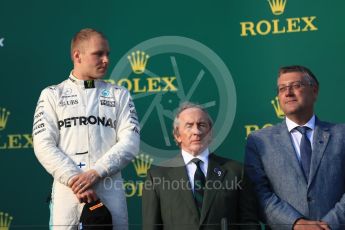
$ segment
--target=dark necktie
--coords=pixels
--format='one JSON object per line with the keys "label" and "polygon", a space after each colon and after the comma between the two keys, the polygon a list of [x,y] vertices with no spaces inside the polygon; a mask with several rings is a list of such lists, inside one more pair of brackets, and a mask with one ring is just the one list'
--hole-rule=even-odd
{"label": "dark necktie", "polygon": [[308,182],[309,175],[311,158],[312,150],[310,141],[307,136],[307,131],[311,128],[304,126],[298,126],[300,127],[296,127],[296,130],[300,132],[302,135],[301,141],[300,144],[300,148],[301,162],[304,173]]}
{"label": "dark necktie", "polygon": [[205,179],[206,181],[205,176],[200,167],[201,160],[197,158],[192,159],[192,162],[195,163],[197,168],[194,175],[194,195],[195,201],[200,215],[201,212],[203,200],[204,193]]}

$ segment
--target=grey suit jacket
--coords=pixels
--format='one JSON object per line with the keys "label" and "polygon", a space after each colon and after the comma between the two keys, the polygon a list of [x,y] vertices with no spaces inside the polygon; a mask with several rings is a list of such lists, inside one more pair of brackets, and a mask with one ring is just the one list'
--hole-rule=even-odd
{"label": "grey suit jacket", "polygon": [[302,217],[313,220],[321,220],[330,224],[332,229],[345,229],[345,126],[341,124],[332,124],[320,121],[316,118],[315,127],[312,146],[313,148],[309,178],[308,183],[303,175],[302,169],[296,155],[292,140],[288,131],[285,121],[277,125],[257,131],[248,136],[245,157],[245,164],[248,175],[254,184],[256,193],[260,202],[265,219],[272,229],[292,229],[292,226],[296,220]]}
{"label": "grey suit jacket", "polygon": [[[188,230],[201,229],[220,229],[221,218],[227,218],[228,224],[233,224],[230,229],[260,229],[258,225],[257,204],[254,193],[243,174],[243,167],[240,163],[210,154],[209,159],[208,171],[206,179],[207,188],[204,195],[203,207],[200,216],[196,207],[186,169],[181,153],[174,159],[169,161],[163,166],[152,167],[148,172],[148,176],[143,188],[142,207],[143,230],[160,229],[184,229]],[[239,226],[239,224],[248,224],[244,226]]]}

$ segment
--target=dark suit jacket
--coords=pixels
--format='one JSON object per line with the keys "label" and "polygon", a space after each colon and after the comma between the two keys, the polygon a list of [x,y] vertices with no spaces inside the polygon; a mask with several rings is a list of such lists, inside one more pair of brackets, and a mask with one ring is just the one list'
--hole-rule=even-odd
{"label": "dark suit jacket", "polygon": [[[160,229],[189,229],[220,229],[220,225],[222,218],[226,218],[229,224],[234,224],[228,229],[260,229],[258,225],[257,210],[257,203],[251,188],[243,174],[243,166],[239,163],[210,153],[209,160],[208,171],[206,179],[207,188],[204,195],[203,207],[200,216],[196,207],[183,158],[180,153],[176,158],[169,161],[163,166],[152,167],[148,172],[148,176],[143,188],[142,207],[143,230]],[[241,226],[238,224],[248,224]]]}
{"label": "dark suit jacket", "polygon": [[280,124],[252,133],[247,139],[245,162],[248,175],[253,182],[264,214],[266,218],[267,223],[270,224],[272,229],[282,230],[283,229],[290,230],[295,221],[299,218],[304,218],[324,221],[331,225],[332,230],[337,229],[345,229],[345,126],[341,124],[332,124],[320,121],[316,119],[312,145],[313,147],[309,177],[308,182],[304,176],[300,165],[289,133],[285,121]]}

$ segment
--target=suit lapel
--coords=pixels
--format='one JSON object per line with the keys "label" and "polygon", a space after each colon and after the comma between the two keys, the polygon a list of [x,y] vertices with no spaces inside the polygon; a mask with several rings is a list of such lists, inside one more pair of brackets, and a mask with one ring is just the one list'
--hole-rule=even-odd
{"label": "suit lapel", "polygon": [[[293,143],[291,136],[286,125],[286,121],[285,120],[279,125],[281,126],[278,130],[277,134],[277,138],[275,140],[277,143],[278,149],[276,150],[278,154],[281,154],[281,157],[285,159],[284,162],[293,168],[299,178],[303,178],[303,179],[307,185],[307,181],[305,177],[298,159],[297,156]],[[284,170],[286,169],[281,169]]]}
{"label": "suit lapel", "polygon": [[[216,156],[214,154],[210,154],[209,157],[209,161],[206,180],[209,187],[214,185],[222,185],[223,179],[227,172],[227,170],[223,168],[217,160]],[[202,208],[200,219],[200,224],[202,224],[212,204],[217,192],[217,189],[214,189],[211,187],[211,189],[206,189],[204,193],[203,207]]]}
{"label": "suit lapel", "polygon": [[309,185],[310,185],[316,173],[320,163],[323,156],[330,137],[329,129],[326,127],[316,118],[315,127],[312,146],[313,146],[311,161],[310,170],[309,181]]}
{"label": "suit lapel", "polygon": [[[172,180],[183,181],[183,183],[185,182],[190,183],[189,180],[187,173],[187,170],[181,154],[178,154],[176,158],[174,160],[173,167],[170,168],[170,173],[169,173]],[[195,203],[193,194],[192,190],[190,190],[186,188],[186,184],[184,184],[184,187],[179,188],[181,189],[176,190],[176,192],[180,193],[181,197],[183,197],[185,201],[186,206],[190,209],[191,213],[191,217],[192,216],[200,217]]]}

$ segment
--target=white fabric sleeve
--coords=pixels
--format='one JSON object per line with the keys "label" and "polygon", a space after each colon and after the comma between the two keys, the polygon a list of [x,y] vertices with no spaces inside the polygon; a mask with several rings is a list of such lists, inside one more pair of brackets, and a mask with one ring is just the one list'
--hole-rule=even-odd
{"label": "white fabric sleeve", "polygon": [[116,131],[117,133],[117,142],[98,160],[93,168],[98,172],[101,177],[104,177],[115,174],[125,167],[139,152],[140,138],[140,130],[139,123],[137,115],[134,104],[128,91],[122,87],[115,90],[121,90],[118,100],[119,108],[117,115]]}
{"label": "white fabric sleeve", "polygon": [[81,172],[71,158],[58,148],[59,138],[59,130],[57,124],[58,119],[56,113],[56,91],[55,87],[49,87],[42,91],[35,111],[33,127],[33,137],[34,151],[37,158],[46,170],[57,180],[61,183],[67,186],[69,179]]}

